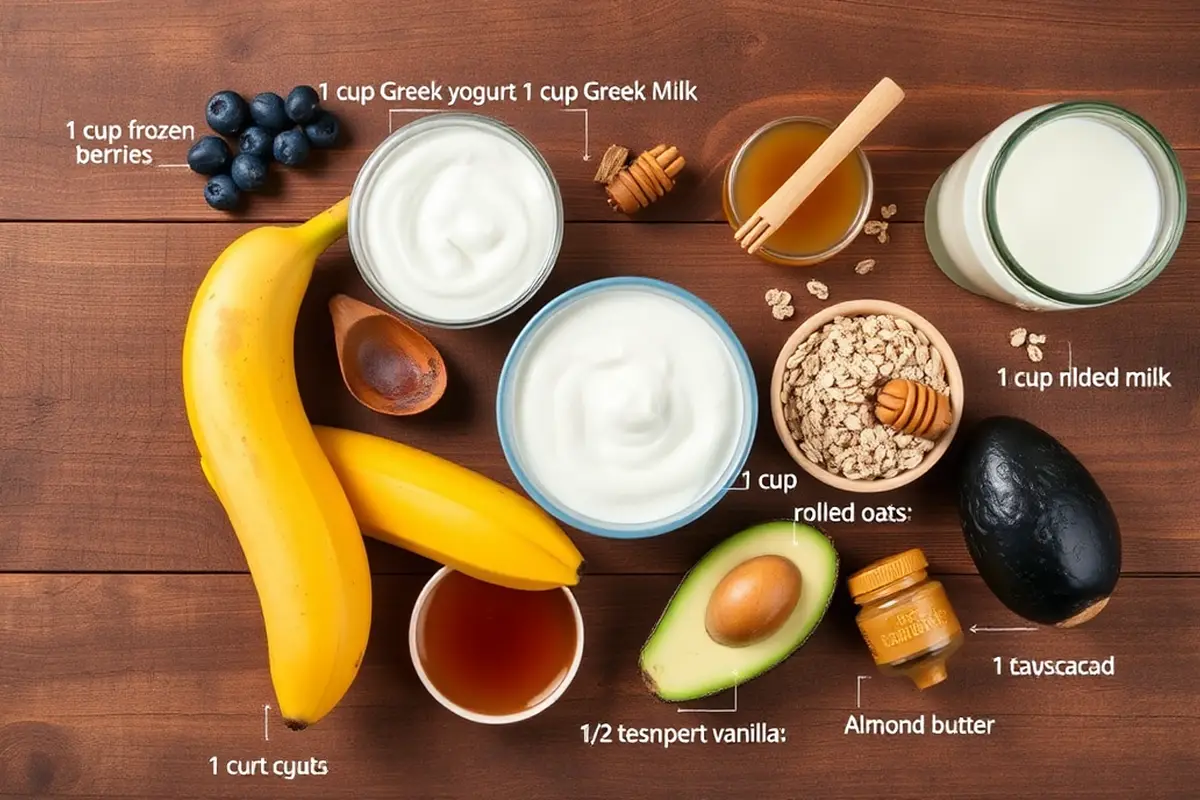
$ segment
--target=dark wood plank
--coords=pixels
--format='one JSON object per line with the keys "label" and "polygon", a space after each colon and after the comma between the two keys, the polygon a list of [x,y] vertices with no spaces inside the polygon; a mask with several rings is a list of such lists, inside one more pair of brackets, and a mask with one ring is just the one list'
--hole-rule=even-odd
{"label": "dark wood plank", "polygon": [[[465,0],[421,0],[403,7],[380,0],[355,4],[353,14],[331,4],[274,0],[249,6],[231,0],[170,4],[122,3],[58,4],[6,0],[0,6],[0,51],[6,79],[0,95],[8,112],[0,120],[0,219],[216,219],[201,199],[201,179],[180,169],[76,166],[66,125],[172,122],[203,127],[203,103],[218,88],[285,91],[296,82],[343,84],[411,83],[551,85],[689,79],[699,88],[699,103],[590,103],[591,147],[597,157],[612,140],[642,149],[665,139],[678,144],[692,165],[683,184],[646,217],[661,220],[719,219],[719,179],[728,158],[750,131],[781,115],[808,114],[839,120],[882,74],[891,74],[910,91],[905,105],[870,139],[881,194],[901,206],[901,219],[920,220],[925,193],[941,169],[974,141],[1015,111],[1064,98],[1099,96],[1145,114],[1178,147],[1193,189],[1192,219],[1199,219],[1200,71],[1195,57],[1200,8],[1182,0],[1064,0],[995,4],[987,0],[930,0],[916,6],[899,0],[815,0],[801,4],[722,0],[703,7],[635,8],[624,3],[567,6],[556,0],[499,0],[484,8]],[[365,155],[388,132],[389,108],[415,105],[377,100],[369,106],[330,102],[344,118],[351,140],[313,169],[285,175],[277,196],[261,197],[247,212],[256,219],[302,219],[346,193]],[[562,113],[555,105],[523,101],[480,109],[522,128],[547,155],[563,186],[568,214],[579,221],[613,218],[590,179],[596,162],[584,163],[581,115]],[[187,143],[155,146],[158,163],[181,163]]]}
{"label": "dark wood plank", "polygon": [[[377,578],[373,637],[360,677],[341,706],[315,727],[296,735],[272,718],[270,740],[264,743],[262,705],[272,701],[258,606],[246,576],[41,576],[0,576],[0,634],[6,646],[0,665],[0,796],[162,797],[531,798],[679,797],[683,786],[689,797],[877,797],[882,784],[891,796],[942,798],[1190,798],[1200,763],[1200,711],[1194,701],[1193,679],[1200,666],[1200,601],[1196,579],[1127,578],[1102,616],[1075,631],[973,635],[951,663],[948,683],[921,694],[903,680],[877,675],[857,634],[844,590],[811,641],[783,665],[740,689],[737,714],[685,715],[647,695],[636,670],[636,654],[676,581],[668,577],[591,577],[577,589],[588,635],[582,670],[564,698],[542,716],[501,730],[460,721],[425,693],[412,670],[404,633],[420,577]],[[748,725],[757,721],[788,729],[782,745],[584,745],[579,726],[601,722],[627,726]],[[844,736],[859,674],[872,676],[862,687],[862,713],[888,717],[931,715],[996,719],[991,737]],[[1023,679],[995,677],[993,658],[1115,658],[1116,676],[1102,679]],[[210,758],[327,759],[331,775],[288,784],[278,779],[212,777]],[[964,625],[1014,623],[974,576],[945,581]],[[728,707],[731,697],[718,695],[706,707]]]}
{"label": "dark wood plank", "polygon": [[[1191,274],[1200,261],[1200,227],[1190,229],[1175,263],[1147,290],[1123,303],[1083,313],[1034,316],[964,293],[939,274],[927,254],[919,225],[896,225],[888,246],[865,238],[833,262],[811,271],[784,271],[740,254],[723,225],[570,225],[557,272],[532,305],[500,324],[469,332],[428,331],[451,365],[450,390],[433,412],[405,420],[378,418],[351,399],[338,376],[325,300],[337,290],[368,297],[342,243],[324,259],[302,313],[297,345],[301,391],[313,420],[384,434],[440,454],[515,486],[495,436],[493,406],[499,368],[515,335],[536,307],[567,287],[598,277],[622,274],[651,275],[679,283],[713,303],[742,337],[764,387],[777,352],[793,325],[773,321],[762,299],[766,287],[787,287],[796,297],[798,319],[822,305],[804,292],[804,281],[815,275],[829,284],[833,301],[868,296],[892,298],[928,316],[949,338],[966,373],[968,419],[1004,412],[1026,417],[1060,437],[1092,469],[1125,523],[1125,569],[1134,572],[1200,572],[1200,540],[1190,502],[1200,494],[1197,472],[1200,378],[1190,367],[1200,357],[1199,286]],[[203,482],[183,415],[178,369],[183,327],[192,294],[210,262],[242,228],[234,225],[0,224],[0,513],[0,570],[241,570],[244,562],[219,508]],[[713,512],[685,531],[649,542],[623,543],[576,535],[593,572],[679,573],[726,534],[763,519],[791,516],[794,507],[823,501],[892,503],[914,509],[908,525],[828,525],[847,555],[864,560],[920,543],[940,572],[974,572],[959,533],[949,489],[954,471],[949,461],[916,485],[883,498],[842,497],[803,475],[793,496],[753,491],[730,494]],[[1000,389],[996,370],[1030,368],[1022,352],[1008,347],[1007,331],[1027,324],[1049,335],[1044,368],[1063,370],[1071,353],[1075,364],[1133,369],[1159,364],[1171,370],[1175,388],[1161,391]],[[753,473],[794,471],[770,424],[764,397],[758,441],[750,463]],[[372,550],[377,571],[427,571],[428,565],[388,547]],[[851,266],[865,255],[879,259],[875,273],[857,277]]]}

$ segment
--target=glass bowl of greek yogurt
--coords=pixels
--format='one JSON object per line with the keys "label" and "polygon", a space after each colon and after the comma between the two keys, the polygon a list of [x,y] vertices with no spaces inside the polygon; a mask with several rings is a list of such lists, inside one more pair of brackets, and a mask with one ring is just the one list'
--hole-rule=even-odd
{"label": "glass bowl of greek yogurt", "polygon": [[547,162],[529,141],[512,128],[492,118],[468,113],[435,113],[397,129],[374,150],[361,168],[351,193],[347,233],[353,257],[365,282],[388,307],[408,318],[437,327],[468,328],[488,324],[516,310],[538,291],[552,270],[561,246],[564,216],[559,186]]}
{"label": "glass bowl of greek yogurt", "polygon": [[502,369],[497,396],[498,432],[507,461],[524,490],[545,509],[567,525],[602,537],[630,539],[662,535],[692,522],[713,507],[741,474],[757,430],[757,388],[751,364],[738,338],[717,312],[696,296],[672,284],[647,278],[621,277],[595,281],[564,292],[535,315],[515,341]]}

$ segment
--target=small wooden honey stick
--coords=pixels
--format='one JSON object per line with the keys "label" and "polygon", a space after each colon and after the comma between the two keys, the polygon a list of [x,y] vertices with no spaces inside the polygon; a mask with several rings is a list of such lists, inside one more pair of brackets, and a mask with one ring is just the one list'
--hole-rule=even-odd
{"label": "small wooden honey stick", "polygon": [[660,144],[650,150],[644,152],[627,165],[628,149],[618,145],[611,145],[603,157],[595,178],[596,182],[604,184],[609,204],[617,211],[630,214],[648,206],[674,188],[674,179],[686,164],[677,147]]}

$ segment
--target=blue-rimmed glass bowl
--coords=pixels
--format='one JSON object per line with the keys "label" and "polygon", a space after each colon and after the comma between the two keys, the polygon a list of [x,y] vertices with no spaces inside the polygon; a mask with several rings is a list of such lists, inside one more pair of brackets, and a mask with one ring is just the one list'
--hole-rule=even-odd
{"label": "blue-rimmed glass bowl", "polygon": [[[672,284],[653,279],[636,277],[620,277],[599,280],[576,287],[556,297],[533,317],[514,342],[501,372],[497,396],[497,424],[502,447],[509,465],[524,490],[542,507],[562,522],[577,529],[608,538],[633,539],[657,536],[678,529],[697,519],[713,507],[741,474],[750,451],[757,427],[758,401],[755,377],[747,354],[733,331],[714,309],[693,294]],[[546,490],[526,466],[518,436],[517,409],[517,384],[525,354],[549,322],[579,301],[604,293],[631,289],[649,292],[681,304],[707,322],[725,345],[736,370],[742,406],[740,430],[729,461],[704,492],[685,508],[667,517],[646,522],[622,523],[582,515],[563,505]]]}

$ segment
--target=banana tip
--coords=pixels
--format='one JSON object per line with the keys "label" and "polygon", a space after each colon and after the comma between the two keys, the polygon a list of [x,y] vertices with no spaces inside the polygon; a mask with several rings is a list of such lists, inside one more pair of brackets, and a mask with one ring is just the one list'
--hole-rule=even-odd
{"label": "banana tip", "polygon": [[308,727],[308,723],[302,721],[289,719],[285,719],[284,721],[287,728],[294,731],[302,731]]}

